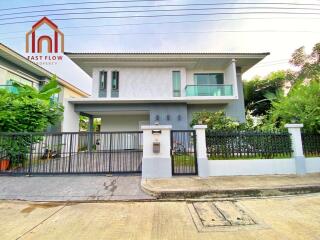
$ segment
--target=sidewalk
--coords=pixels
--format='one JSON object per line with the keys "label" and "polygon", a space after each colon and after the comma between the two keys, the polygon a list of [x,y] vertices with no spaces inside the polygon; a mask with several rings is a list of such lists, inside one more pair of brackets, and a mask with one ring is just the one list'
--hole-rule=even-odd
{"label": "sidewalk", "polygon": [[142,189],[146,192],[158,198],[172,198],[176,199],[181,198],[193,198],[197,197],[208,198],[248,197],[254,197],[273,196],[299,194],[320,192],[320,173],[308,174],[303,176],[291,175],[240,176],[214,177],[205,178],[205,179],[194,176],[190,177],[174,177],[170,179],[152,179],[142,180]]}

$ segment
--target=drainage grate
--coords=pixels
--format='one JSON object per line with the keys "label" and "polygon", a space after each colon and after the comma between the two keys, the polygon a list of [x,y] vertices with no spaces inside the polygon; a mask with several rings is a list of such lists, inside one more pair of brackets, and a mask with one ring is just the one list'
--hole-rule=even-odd
{"label": "drainage grate", "polygon": [[205,231],[216,230],[219,228],[223,230],[227,230],[238,229],[239,227],[254,226],[258,224],[255,220],[246,213],[236,202],[230,201],[219,201],[215,202],[192,202],[188,204],[188,207],[194,222],[196,226],[199,231]]}

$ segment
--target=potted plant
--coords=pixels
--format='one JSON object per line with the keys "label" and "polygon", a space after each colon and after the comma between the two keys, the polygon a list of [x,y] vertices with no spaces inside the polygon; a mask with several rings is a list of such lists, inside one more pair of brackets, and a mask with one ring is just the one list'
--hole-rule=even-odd
{"label": "potted plant", "polygon": [[19,168],[23,165],[26,160],[26,155],[27,155],[30,144],[25,140],[27,139],[23,136],[11,136],[3,139],[0,143],[0,149],[3,151],[0,151],[0,171],[5,171],[9,169],[11,170]]}
{"label": "potted plant", "polygon": [[6,157],[2,157],[0,160],[0,171],[5,171],[9,168],[10,162],[10,160],[5,156]]}

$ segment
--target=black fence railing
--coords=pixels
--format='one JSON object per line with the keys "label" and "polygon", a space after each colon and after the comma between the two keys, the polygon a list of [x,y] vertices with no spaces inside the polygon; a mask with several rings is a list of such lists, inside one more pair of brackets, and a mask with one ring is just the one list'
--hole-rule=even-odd
{"label": "black fence railing", "polygon": [[226,132],[208,130],[206,134],[207,152],[209,159],[217,160],[221,159],[257,159],[261,158],[265,159],[272,158],[284,158],[291,157],[292,152],[290,134],[287,132],[254,132],[244,131]]}
{"label": "black fence railing", "polygon": [[142,161],[142,132],[77,132],[75,133],[0,133],[0,173],[11,174],[66,174],[89,173],[140,173]]}
{"label": "black fence railing", "polygon": [[320,134],[318,133],[302,133],[302,139],[304,155],[308,157],[313,157],[320,156]]}
{"label": "black fence railing", "polygon": [[171,149],[172,171],[172,175],[195,175],[198,173],[196,145],[196,130],[171,130]]}

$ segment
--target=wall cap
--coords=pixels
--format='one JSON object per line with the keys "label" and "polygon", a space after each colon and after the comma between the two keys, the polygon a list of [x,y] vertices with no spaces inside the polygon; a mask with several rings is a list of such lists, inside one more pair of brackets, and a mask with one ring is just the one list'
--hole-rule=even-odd
{"label": "wall cap", "polygon": [[141,129],[144,130],[156,130],[167,129],[169,129],[167,130],[172,129],[172,125],[144,125],[146,126],[141,126]]}
{"label": "wall cap", "polygon": [[195,125],[194,124],[193,129],[207,129],[207,125]]}
{"label": "wall cap", "polygon": [[303,124],[285,124],[285,127],[288,128],[302,128],[303,126]]}

